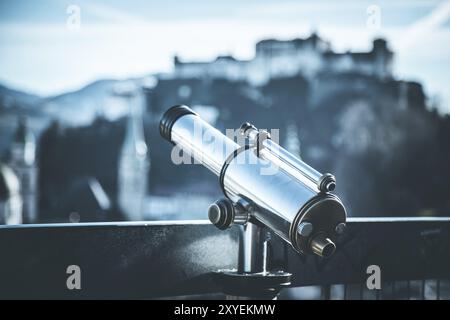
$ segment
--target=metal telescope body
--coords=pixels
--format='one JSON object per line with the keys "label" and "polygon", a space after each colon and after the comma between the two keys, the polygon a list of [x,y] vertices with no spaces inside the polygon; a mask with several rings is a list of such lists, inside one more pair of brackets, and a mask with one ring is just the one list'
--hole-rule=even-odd
{"label": "metal telescope body", "polygon": [[[257,129],[249,123],[244,123],[240,130],[248,143],[241,145],[226,136],[202,119],[197,113],[185,106],[174,106],[165,112],[160,122],[160,132],[163,137],[174,144],[218,176],[222,190],[227,199],[215,202],[209,209],[209,218],[219,229],[225,229],[234,224],[251,225],[246,228],[253,228],[252,224],[265,226],[287,242],[297,251],[304,254],[316,254],[323,257],[329,257],[335,250],[334,239],[345,229],[346,211],[339,198],[329,192],[335,188],[335,177],[330,174],[321,174],[274,142],[268,133]],[[260,236],[253,232],[250,237]],[[273,166],[272,170],[267,166]]]}

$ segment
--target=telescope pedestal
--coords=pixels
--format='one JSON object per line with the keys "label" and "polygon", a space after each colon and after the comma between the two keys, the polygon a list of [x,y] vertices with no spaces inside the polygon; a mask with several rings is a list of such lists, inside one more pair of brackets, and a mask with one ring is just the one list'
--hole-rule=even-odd
{"label": "telescope pedestal", "polygon": [[268,257],[267,252],[268,243],[270,240],[270,234],[264,228],[252,223],[248,223],[240,227],[239,238],[239,249],[238,270],[220,270],[215,273],[216,280],[229,299],[274,299],[282,288],[290,284],[291,273],[281,271],[267,271],[267,264]]}

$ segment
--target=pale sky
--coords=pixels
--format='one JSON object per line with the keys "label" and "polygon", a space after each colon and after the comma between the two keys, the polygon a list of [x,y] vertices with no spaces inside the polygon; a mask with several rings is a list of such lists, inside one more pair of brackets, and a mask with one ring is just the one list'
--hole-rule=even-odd
{"label": "pale sky", "polygon": [[[330,1],[228,0],[223,2],[199,0],[194,1],[112,0],[43,0],[39,1],[21,0],[1,0],[0,5],[0,83],[19,89],[42,95],[51,95],[80,88],[89,82],[101,78],[123,78],[157,72],[169,72],[172,68],[172,56],[177,53],[184,59],[213,59],[217,54],[232,54],[239,58],[252,58],[255,42],[266,37],[272,37],[285,39],[306,36],[313,30],[318,31],[319,35],[330,41],[336,50],[369,50],[373,37],[380,36],[386,37],[395,53],[395,75],[401,79],[422,81],[429,96],[439,95],[443,102],[443,111],[450,112],[450,1],[416,0],[362,1]],[[80,9],[80,27],[76,28],[70,19],[71,4]],[[368,24],[374,16],[372,4],[379,9],[379,24]]]}

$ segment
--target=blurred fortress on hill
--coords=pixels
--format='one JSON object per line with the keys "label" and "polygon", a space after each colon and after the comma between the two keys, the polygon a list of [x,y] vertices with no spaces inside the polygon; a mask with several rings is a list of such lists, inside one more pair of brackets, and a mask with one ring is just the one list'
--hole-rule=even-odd
{"label": "blurred fortress on hill", "polygon": [[309,79],[322,72],[331,72],[338,73],[355,72],[382,79],[392,77],[392,65],[393,53],[389,49],[384,39],[374,39],[371,52],[351,52],[339,53],[333,52],[329,43],[314,33],[306,39],[280,40],[271,39],[263,40],[257,43],[254,58],[250,60],[238,60],[231,56],[220,56],[212,62],[184,62],[178,56],[174,56],[174,69],[173,77],[178,79],[203,77],[216,78],[222,78],[232,81],[240,81],[244,80],[254,85],[266,84],[271,79],[300,75]]}

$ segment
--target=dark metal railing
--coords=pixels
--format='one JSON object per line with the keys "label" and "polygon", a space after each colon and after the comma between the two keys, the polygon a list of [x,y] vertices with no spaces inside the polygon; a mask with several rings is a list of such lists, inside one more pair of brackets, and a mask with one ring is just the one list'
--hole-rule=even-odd
{"label": "dark metal railing", "polygon": [[419,280],[399,281],[383,282],[380,290],[368,290],[363,283],[357,284],[346,284],[300,287],[284,290],[281,294],[281,299],[288,299],[341,300],[382,300],[386,299],[413,300],[446,300],[450,299],[450,280],[444,279],[435,279],[431,280]]}
{"label": "dark metal railing", "polygon": [[[154,298],[195,295],[205,297],[220,297],[219,290],[211,274],[218,269],[237,267],[237,230],[220,231],[206,221],[170,222],[105,223],[8,226],[0,226],[0,298]],[[450,218],[379,218],[375,219],[349,219],[346,232],[338,241],[336,254],[328,259],[311,256],[299,256],[288,246],[274,237],[270,246],[270,268],[287,270],[293,274],[291,288],[284,289],[280,294],[280,299],[304,298],[309,299],[450,299]],[[76,264],[81,268],[82,290],[70,290],[66,288],[67,266]],[[382,285],[381,290],[369,290],[366,285],[368,265],[380,266]]]}
{"label": "dark metal railing", "polygon": [[[321,260],[314,257],[300,257],[291,253],[284,259],[290,270],[304,270],[297,273],[294,282],[294,286],[322,285],[320,299],[450,299],[450,231],[450,219],[424,218],[374,218],[368,219],[360,218],[350,220],[346,234],[339,240],[337,252],[331,260]],[[370,265],[376,265],[380,267],[382,283],[381,290],[369,290],[365,284],[369,275],[366,268]]]}

